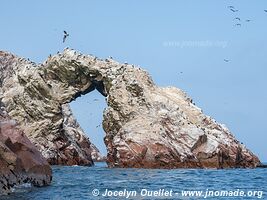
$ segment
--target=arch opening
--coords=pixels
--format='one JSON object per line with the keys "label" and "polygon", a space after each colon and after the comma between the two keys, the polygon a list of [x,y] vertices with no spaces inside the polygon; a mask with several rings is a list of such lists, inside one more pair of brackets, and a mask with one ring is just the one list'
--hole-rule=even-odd
{"label": "arch opening", "polygon": [[97,83],[96,87],[92,87],[88,90],[86,94],[82,95],[69,103],[71,110],[79,125],[80,125],[86,136],[88,136],[92,144],[92,149],[94,150],[91,155],[94,162],[99,161],[105,161],[107,153],[106,145],[104,143],[105,132],[102,127],[103,117],[103,111],[107,106],[104,96],[106,96],[105,90],[103,90],[102,83]]}

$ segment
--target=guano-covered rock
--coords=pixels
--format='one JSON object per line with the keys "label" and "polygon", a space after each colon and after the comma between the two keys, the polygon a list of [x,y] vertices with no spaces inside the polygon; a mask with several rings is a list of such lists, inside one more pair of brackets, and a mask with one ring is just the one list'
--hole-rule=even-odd
{"label": "guano-covered rock", "polygon": [[37,64],[5,52],[0,53],[1,73],[0,77],[1,91],[4,105],[11,117],[18,121],[19,125],[48,161],[53,164],[91,164],[90,141],[68,126],[66,119],[65,105],[81,95],[86,94],[95,89],[106,97],[107,107],[104,112],[103,127],[106,133],[105,142],[108,151],[107,160],[109,167],[163,168],[218,168],[241,167],[255,167],[260,163],[259,159],[242,144],[238,142],[227,128],[202,112],[182,90],[172,87],[163,88],[156,86],[148,73],[140,68],[129,64],[122,64],[110,59],[101,60],[94,56],[81,54],[73,50],[66,49],[61,53],[51,56],[42,64]]}

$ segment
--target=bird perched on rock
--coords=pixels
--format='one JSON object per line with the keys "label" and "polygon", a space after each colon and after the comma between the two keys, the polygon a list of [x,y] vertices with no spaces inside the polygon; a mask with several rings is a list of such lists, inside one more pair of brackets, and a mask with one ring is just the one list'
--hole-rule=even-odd
{"label": "bird perched on rock", "polygon": [[63,34],[64,32],[63,39],[63,44],[66,40],[66,39],[69,35],[64,29]]}

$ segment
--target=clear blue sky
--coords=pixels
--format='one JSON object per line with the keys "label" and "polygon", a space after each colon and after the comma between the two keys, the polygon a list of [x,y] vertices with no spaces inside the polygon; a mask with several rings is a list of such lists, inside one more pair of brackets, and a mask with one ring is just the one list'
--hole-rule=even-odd
{"label": "clear blue sky", "polygon": [[[50,0],[43,1],[29,0],[22,1],[8,0],[2,0],[0,15],[0,49],[5,50],[30,59],[37,62],[42,62],[50,55],[62,50],[67,46],[88,54],[93,54],[103,58],[111,55],[118,61],[131,63],[139,65],[148,70],[158,85],[165,86],[176,86],[186,91],[203,111],[220,122],[226,124],[238,139],[260,157],[263,161],[267,161],[267,147],[266,143],[267,135],[267,89],[267,11],[267,0],[250,0],[220,1],[208,0],[196,1],[126,1],[98,1],[79,0],[75,1],[61,0],[54,1]],[[95,127],[101,123],[102,111],[105,106],[105,99],[94,92],[74,101],[71,105],[79,121],[94,143],[104,152],[103,130]],[[70,35],[66,43],[62,43],[62,30],[67,30]],[[226,7],[232,5],[240,11],[234,13]],[[238,23],[235,17],[241,17],[241,27],[233,25]],[[92,101],[96,98],[100,98],[100,101]],[[224,58],[231,61],[225,63]],[[245,22],[248,18],[251,22]]]}

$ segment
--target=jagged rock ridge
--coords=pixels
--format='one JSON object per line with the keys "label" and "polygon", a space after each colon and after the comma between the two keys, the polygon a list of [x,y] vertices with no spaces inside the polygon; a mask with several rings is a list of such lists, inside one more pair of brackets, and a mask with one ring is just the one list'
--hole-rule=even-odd
{"label": "jagged rock ridge", "polygon": [[[91,164],[90,156],[79,143],[77,137],[70,137],[64,126],[64,113],[61,107],[81,95],[96,89],[106,97],[108,107],[104,112],[103,127],[106,133],[105,142],[108,151],[107,162],[110,167],[134,167],[157,168],[197,167],[201,168],[254,167],[260,163],[259,159],[242,144],[235,139],[228,129],[211,118],[203,114],[201,110],[193,104],[191,99],[182,91],[173,87],[162,88],[155,85],[147,72],[138,67],[127,64],[121,64],[111,59],[102,60],[90,55],[84,55],[66,48],[64,52],[50,57],[43,64],[39,65],[5,52],[0,53],[1,66],[4,71],[0,78],[1,87],[4,105],[11,116],[18,121],[21,127],[46,158],[53,164],[75,164],[69,159],[74,159],[77,164]],[[89,142],[87,139],[85,148],[88,149]]]}

